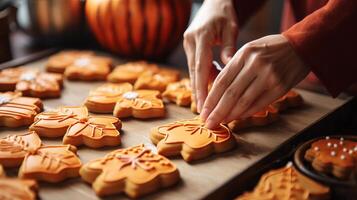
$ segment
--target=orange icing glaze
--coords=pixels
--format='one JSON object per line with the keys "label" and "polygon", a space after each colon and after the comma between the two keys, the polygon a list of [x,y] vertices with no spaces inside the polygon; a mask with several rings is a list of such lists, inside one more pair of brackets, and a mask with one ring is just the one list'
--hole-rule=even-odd
{"label": "orange icing glaze", "polygon": [[357,167],[357,142],[349,140],[342,140],[334,138],[330,139],[322,139],[317,141],[313,143],[308,151],[317,159],[321,162],[327,164],[332,164],[336,166],[345,167]]}
{"label": "orange icing glaze", "polygon": [[270,171],[262,176],[259,182],[254,191],[245,194],[237,198],[237,200],[249,200],[253,199],[266,200],[274,200],[289,199],[304,200],[321,199],[318,197],[325,197],[329,195],[329,188],[311,180],[304,176],[300,174],[291,166],[286,167]]}
{"label": "orange icing glaze", "polygon": [[115,103],[123,93],[130,91],[134,88],[133,87],[130,83],[121,83],[119,84],[107,83],[95,89],[90,92],[88,98],[85,100],[88,101],[100,103],[107,104]]}
{"label": "orange icing glaze", "polygon": [[5,93],[0,93],[0,119],[3,118],[9,118],[7,117],[13,118],[19,120],[25,119],[30,119],[34,117],[42,108],[42,104],[40,100],[38,98],[22,97],[21,98],[21,93],[13,92],[7,92]]}
{"label": "orange icing glaze", "polygon": [[145,72],[150,71],[156,71],[158,70],[158,66],[154,64],[150,64],[144,61],[141,61],[137,62],[131,62],[116,66],[116,67],[110,75],[109,73],[108,80],[111,82],[128,82],[133,84],[139,77],[141,75]]}
{"label": "orange icing glaze", "polygon": [[178,81],[180,75],[179,71],[170,69],[159,69],[157,72],[149,71],[146,72],[141,75],[140,76],[137,80],[134,86],[135,89],[149,89],[158,90],[162,92],[164,91],[169,83],[174,83],[172,82]]}
{"label": "orange icing glaze", "polygon": [[[16,86],[16,90],[19,91],[25,91],[30,90],[28,91],[42,92],[53,91],[57,92],[60,91],[63,83],[63,77],[61,74],[47,73],[41,73],[38,71],[36,72],[32,71],[28,71],[30,72],[25,72],[20,75],[24,77],[22,81],[20,77],[20,79]],[[33,79],[26,79],[27,73],[32,74],[34,74],[35,78]],[[32,76],[34,75],[30,75],[28,76]]]}
{"label": "orange icing glaze", "polygon": [[171,173],[177,170],[176,166],[169,160],[163,156],[152,153],[149,149],[145,149],[144,145],[140,145],[136,146],[123,149],[119,149],[112,152],[108,154],[103,158],[97,159],[90,162],[83,166],[83,168],[88,168],[92,170],[100,170],[102,173],[101,177],[102,181],[110,183],[111,182],[116,182],[124,179],[128,179],[131,182],[138,184],[144,184],[149,182],[159,175]]}
{"label": "orange icing glaze", "polygon": [[[78,137],[82,135],[89,138],[96,139],[100,139],[104,137],[118,137],[120,134],[118,130],[116,130],[121,128],[121,124],[119,119],[115,117],[114,117],[95,116],[97,117],[91,117],[79,119],[77,119],[77,121],[70,125],[65,136],[68,137]],[[119,124],[117,127],[113,124],[117,124],[118,122]]]}
{"label": "orange icing glaze", "polygon": [[289,92],[271,104],[271,106],[272,106],[278,110],[279,112],[287,109],[291,107],[295,107],[299,106],[303,104],[303,100],[300,94],[293,90],[290,90]]}
{"label": "orange icing glaze", "polygon": [[105,57],[93,56],[83,56],[74,60],[73,63],[66,68],[65,73],[66,76],[69,76],[73,74],[78,74],[81,76],[103,75],[105,75],[109,74],[111,69],[112,61],[111,59]]}
{"label": "orange icing glaze", "polygon": [[[117,102],[116,107],[126,108],[130,108],[138,110],[142,110],[156,108],[163,108],[164,106],[163,101],[157,97],[160,95],[159,91],[151,90],[135,90],[137,91],[133,91],[125,93],[119,97]],[[131,95],[126,95],[128,94],[133,94]]]}
{"label": "orange icing glaze", "polygon": [[52,128],[63,128],[68,127],[72,124],[76,123],[79,119],[88,117],[88,111],[86,107],[82,106],[74,107],[76,106],[70,107],[72,106],[63,106],[65,107],[60,107],[58,110],[40,113],[35,118],[35,122],[31,125],[30,130],[34,130],[39,127],[51,129]]}
{"label": "orange icing glaze", "polygon": [[80,57],[85,56],[89,56],[94,55],[94,53],[90,51],[80,51],[71,50],[67,51],[62,51],[50,57],[46,66],[48,71],[54,71],[63,73],[66,67],[72,64],[74,60],[75,60]]}
{"label": "orange icing glaze", "polygon": [[23,67],[17,67],[15,68],[11,68],[2,70],[0,73],[0,84],[11,84],[15,85],[19,80],[19,76],[20,77],[23,72],[24,74],[25,68]]}
{"label": "orange icing glaze", "polygon": [[27,153],[30,152],[34,151],[42,145],[42,143],[39,137],[36,133],[32,132],[29,132],[24,134],[18,135],[9,135],[5,137],[0,139],[0,163],[2,159],[23,158],[24,158]]}
{"label": "orange icing glaze", "polygon": [[30,180],[26,180],[11,178],[1,178],[0,181],[0,186],[1,190],[0,197],[1,200],[35,200],[36,198],[36,191],[38,190],[38,186],[36,182],[37,181]]}
{"label": "orange icing glaze", "polygon": [[67,169],[79,168],[81,165],[81,161],[76,155],[71,148],[71,145],[60,145],[56,146],[43,146],[37,149],[36,151],[28,153],[25,157],[20,170],[23,175],[34,173],[34,174],[38,173],[51,174],[57,174]]}
{"label": "orange icing glaze", "polygon": [[231,131],[225,126],[221,124],[213,130],[207,129],[204,124],[198,117],[194,119],[178,121],[161,126],[159,126],[158,130],[160,134],[165,135],[164,142],[169,144],[176,143],[184,143],[193,148],[202,148],[212,143],[221,143],[233,137]]}
{"label": "orange icing glaze", "polygon": [[188,106],[191,102],[191,98],[192,92],[190,84],[190,80],[186,78],[187,79],[182,79],[181,81],[173,83],[170,83],[167,87],[164,93],[163,92],[163,97],[168,99],[171,101],[175,102],[179,105],[181,105],[180,101],[181,102],[182,102],[186,101]]}

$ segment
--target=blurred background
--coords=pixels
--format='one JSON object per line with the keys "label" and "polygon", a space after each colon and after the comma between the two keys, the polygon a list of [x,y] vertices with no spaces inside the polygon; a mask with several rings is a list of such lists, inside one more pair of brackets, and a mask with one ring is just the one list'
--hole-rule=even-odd
{"label": "blurred background", "polygon": [[[86,22],[83,7],[86,0],[0,0],[1,9],[0,16],[0,42],[2,51],[0,53],[1,57],[0,62],[28,55],[29,53],[52,47],[94,48],[100,48],[95,39],[91,34]],[[281,12],[283,0],[269,0],[265,5],[246,25],[240,33],[238,45],[240,46],[247,42],[265,35],[275,33],[279,33],[280,25]],[[182,47],[181,43],[169,57],[169,60],[185,65],[182,58]],[[191,20],[201,5],[202,1],[197,0],[193,1],[191,13]]]}

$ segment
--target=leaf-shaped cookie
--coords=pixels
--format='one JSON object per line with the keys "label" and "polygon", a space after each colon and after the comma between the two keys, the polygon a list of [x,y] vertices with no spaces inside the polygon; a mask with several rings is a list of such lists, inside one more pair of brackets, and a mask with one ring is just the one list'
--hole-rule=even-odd
{"label": "leaf-shaped cookie", "polygon": [[28,152],[34,151],[41,146],[41,141],[37,134],[34,132],[29,132],[24,134],[18,135],[9,135],[5,137],[0,139],[0,164],[6,167],[15,167],[20,166],[25,156]]}
{"label": "leaf-shaped cookie", "polygon": [[190,80],[186,78],[187,79],[182,79],[181,81],[169,84],[164,92],[163,92],[162,96],[167,99],[171,101],[171,102],[175,102],[177,105],[182,106],[189,106],[191,103],[191,98],[192,92],[190,84]]}
{"label": "leaf-shaped cookie", "polygon": [[120,134],[117,129],[121,129],[121,122],[118,118],[114,117],[96,116],[91,117],[79,119],[74,123],[70,125],[63,139],[63,144],[71,144],[77,146],[84,144],[87,146],[94,148],[98,148],[104,146],[115,146],[119,145],[121,141],[120,138]]}
{"label": "leaf-shaped cookie", "polygon": [[159,154],[166,156],[172,156],[181,154],[184,160],[189,161],[205,158],[214,153],[218,153],[227,151],[235,147],[236,141],[229,128],[221,124],[214,130],[207,129],[199,118],[194,118],[196,119],[183,120],[156,127],[151,130],[150,138],[154,144],[157,144]]}
{"label": "leaf-shaped cookie", "polygon": [[63,75],[59,74],[51,73],[45,73],[37,71],[29,70],[21,74],[20,78],[16,85],[16,91],[20,92],[25,96],[29,96],[43,98],[52,98],[59,97],[61,94],[61,89],[63,85]]}
{"label": "leaf-shaped cookie", "polygon": [[167,69],[161,68],[163,69],[160,69],[156,72],[150,71],[146,72],[141,75],[140,76],[135,83],[134,88],[137,90],[142,89],[157,90],[161,92],[163,92],[166,88],[169,83],[172,83],[179,80],[180,74],[179,70]]}
{"label": "leaf-shaped cookie", "polygon": [[83,166],[80,171],[81,177],[86,181],[92,184],[94,191],[100,196],[109,195],[117,193],[124,192],[130,197],[135,198],[155,191],[161,188],[170,186],[178,182],[180,178],[178,170],[174,164],[164,157],[153,153],[142,145],[132,147],[113,151],[103,158],[98,159],[91,161]]}
{"label": "leaf-shaped cookie", "polygon": [[27,154],[24,159],[19,171],[19,177],[27,179],[32,179],[45,181],[50,182],[58,182],[68,178],[75,177],[79,176],[79,170],[81,166],[81,162],[76,153],[76,147],[69,145],[61,145],[57,146],[43,146],[39,148],[35,151]]}
{"label": "leaf-shaped cookie", "polygon": [[159,91],[153,90],[135,90],[137,91],[132,91],[124,93],[118,100],[113,111],[113,115],[119,118],[129,117],[131,116],[137,118],[148,118],[163,117],[165,114],[165,108],[163,102],[159,97],[160,94]]}
{"label": "leaf-shaped cookie", "polygon": [[261,111],[256,113],[251,116],[247,118],[238,119],[231,122],[228,125],[231,130],[235,132],[245,128],[257,126],[264,126],[270,124],[275,121],[279,119],[278,110],[272,106],[270,104],[268,107]]}
{"label": "leaf-shaped cookie", "polygon": [[325,200],[329,199],[330,189],[327,187],[316,182],[301,174],[295,169],[291,165],[283,168],[272,170],[263,175],[260,180],[258,184],[253,191],[244,194],[235,200],[272,200],[270,199],[279,200],[291,199],[306,200]]}
{"label": "leaf-shaped cookie", "polygon": [[0,186],[1,190],[0,195],[0,199],[5,200],[35,200],[36,198],[36,193],[38,189],[38,186],[35,180],[26,180],[11,178],[0,178]]}
{"label": "leaf-shaped cookie", "polygon": [[133,86],[129,83],[123,83],[117,84],[111,83],[107,83],[91,91],[86,99],[84,104],[88,109],[90,112],[99,113],[112,113],[114,109],[116,103],[120,96],[124,93],[132,90]]}
{"label": "leaf-shaped cookie", "polygon": [[25,97],[21,97],[21,93],[15,92],[7,92],[5,93],[0,93],[0,126],[17,127],[31,124],[34,120],[35,116],[41,111],[43,106],[41,100],[37,98]]}
{"label": "leaf-shaped cookie", "polygon": [[93,56],[83,56],[74,60],[72,64],[67,67],[64,73],[67,79],[72,80],[94,81],[102,80],[106,80],[108,74],[110,73],[112,65],[112,59],[108,58],[109,57]]}
{"label": "leaf-shaped cookie", "polygon": [[86,107],[82,106],[74,107],[69,106],[65,106],[58,109],[58,110],[40,113],[35,118],[35,122],[30,126],[30,130],[35,131],[38,135],[46,137],[58,137],[63,136],[66,132],[68,127],[72,124],[78,121],[78,119],[84,118],[88,118],[88,111]]}
{"label": "leaf-shaped cookie", "polygon": [[94,55],[94,52],[90,51],[85,51],[69,50],[65,50],[67,51],[62,51],[50,57],[46,65],[46,70],[49,72],[64,73],[65,69],[69,66],[77,59],[81,57],[91,56]]}
{"label": "leaf-shaped cookie", "polygon": [[150,71],[156,71],[158,70],[158,66],[154,64],[150,64],[144,61],[140,61],[138,62],[131,62],[119,65],[108,75],[108,80],[109,82],[118,83],[128,82],[132,84],[134,84],[138,77],[145,72]]}

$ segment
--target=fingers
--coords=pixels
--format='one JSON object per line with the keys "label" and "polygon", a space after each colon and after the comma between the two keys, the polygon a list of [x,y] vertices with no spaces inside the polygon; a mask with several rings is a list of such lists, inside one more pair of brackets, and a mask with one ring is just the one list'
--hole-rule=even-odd
{"label": "fingers", "polygon": [[205,121],[206,121],[209,115],[218,103],[220,99],[233,80],[234,80],[237,75],[241,70],[244,64],[244,59],[240,57],[244,56],[238,52],[234,57],[218,75],[214,82],[210,91],[204,103],[202,111],[200,117]]}
{"label": "fingers", "polygon": [[196,93],[197,110],[200,114],[203,103],[205,100],[207,96],[208,90],[208,82],[210,77],[210,73],[212,69],[212,52],[210,42],[213,39],[203,35],[197,40],[196,39],[197,44],[196,47],[196,51],[195,60],[196,58],[195,67],[195,87]]}
{"label": "fingers", "polygon": [[248,109],[254,108],[256,106],[254,102],[258,99],[265,90],[266,78],[263,76],[259,76],[255,79],[254,79],[238,100],[236,104],[234,105],[229,114],[223,121],[226,123],[230,122],[241,117],[241,113],[242,114]]}
{"label": "fingers", "polygon": [[192,99],[195,100],[195,60],[195,55],[196,47],[194,37],[187,33],[185,33],[184,36],[184,40],[183,44],[185,52],[187,58],[187,62],[189,67],[189,73],[192,91]]}
{"label": "fingers", "polygon": [[[276,87],[269,90],[267,90],[258,98],[256,99],[258,100],[254,102],[254,106],[251,107],[243,113],[242,114],[240,117],[241,118],[246,118],[264,109],[265,108],[274,101],[285,94],[286,94],[287,90],[285,88],[281,88],[281,86],[276,86]],[[233,118],[231,121],[234,120]]]}
{"label": "fingers", "polygon": [[[255,72],[249,67],[245,66],[242,70],[236,77],[232,83],[227,88],[217,104],[207,118],[206,123],[207,128],[214,128],[225,119],[232,112],[232,108],[236,105],[237,101],[240,99],[242,95],[253,82],[256,77]],[[247,108],[251,102],[249,98],[245,98],[245,99],[240,101],[240,107]]]}
{"label": "fingers", "polygon": [[222,38],[222,45],[221,56],[221,60],[225,65],[230,61],[237,50],[236,47],[236,42],[238,35],[238,26],[234,23],[230,23],[226,25],[227,26],[223,29]]}

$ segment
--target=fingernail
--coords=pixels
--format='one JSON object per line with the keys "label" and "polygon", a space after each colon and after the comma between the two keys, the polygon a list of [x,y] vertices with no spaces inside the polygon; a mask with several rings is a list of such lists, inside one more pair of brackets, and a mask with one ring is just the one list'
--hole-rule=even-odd
{"label": "fingernail", "polygon": [[198,101],[197,105],[197,109],[198,113],[201,113],[201,109],[202,105],[201,101]]}
{"label": "fingernail", "polygon": [[207,114],[207,110],[208,111],[205,107],[200,114],[200,116],[203,121],[206,121],[208,116]]}

